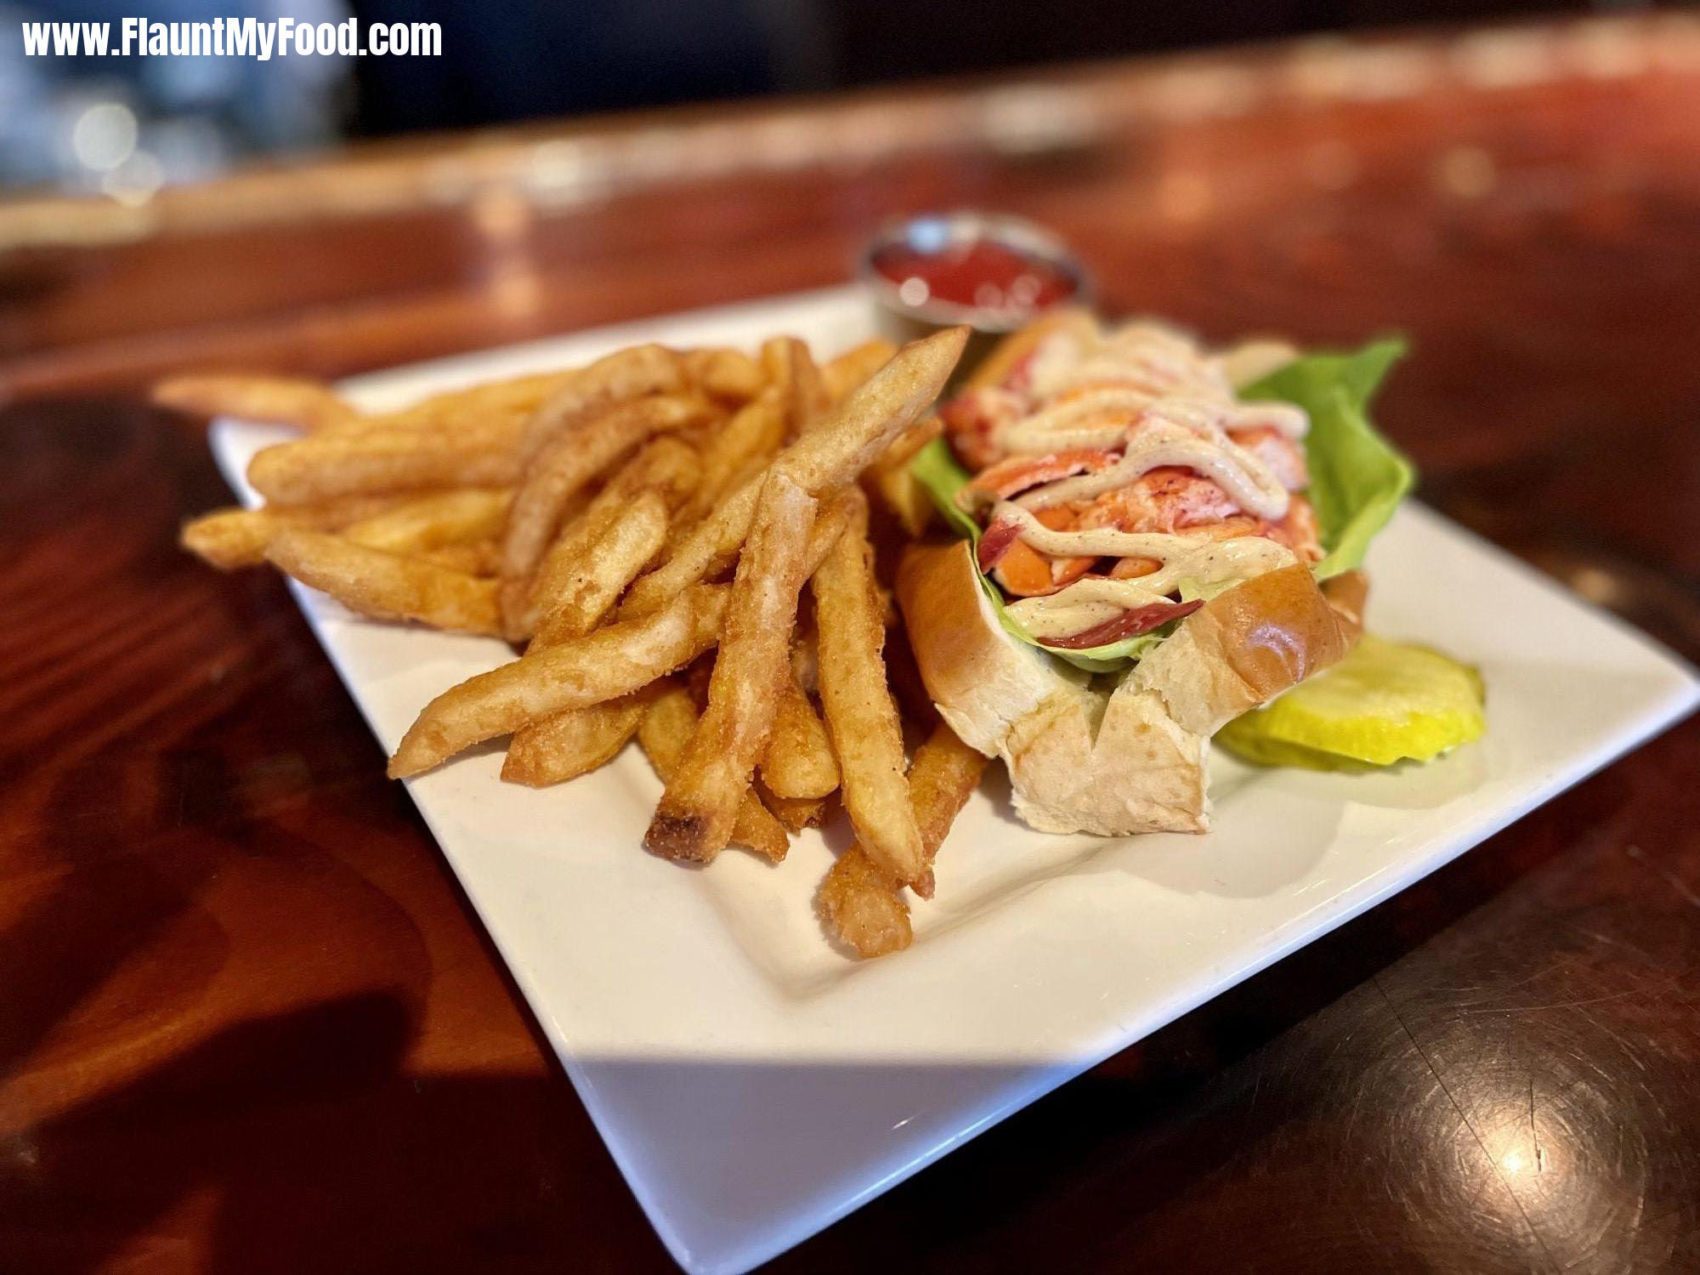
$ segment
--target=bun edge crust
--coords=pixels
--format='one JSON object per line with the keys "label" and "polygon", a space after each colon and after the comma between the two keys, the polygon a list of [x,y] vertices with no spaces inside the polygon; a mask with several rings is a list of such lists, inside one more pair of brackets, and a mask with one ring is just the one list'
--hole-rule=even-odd
{"label": "bun edge crust", "polygon": [[1356,571],[1319,587],[1308,567],[1298,564],[1237,584],[1182,621],[1175,632],[1111,688],[1005,633],[975,571],[969,541],[910,545],[899,564],[897,594],[921,676],[940,713],[967,744],[1008,764],[1017,812],[1041,831],[1122,835],[1153,831],[1204,831],[1209,825],[1204,773],[1210,735],[1228,720],[1266,702],[1346,655],[1360,635],[1365,583]]}

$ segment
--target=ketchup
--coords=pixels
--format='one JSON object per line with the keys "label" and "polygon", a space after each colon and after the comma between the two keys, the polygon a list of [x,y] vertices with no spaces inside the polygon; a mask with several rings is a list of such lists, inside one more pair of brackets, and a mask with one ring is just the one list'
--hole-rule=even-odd
{"label": "ketchup", "polygon": [[1019,311],[1038,311],[1071,297],[1078,287],[1074,278],[1051,264],[998,242],[981,239],[928,252],[903,244],[894,244],[877,251],[871,263],[876,272],[898,285],[902,302],[914,308],[934,300],[971,308]]}

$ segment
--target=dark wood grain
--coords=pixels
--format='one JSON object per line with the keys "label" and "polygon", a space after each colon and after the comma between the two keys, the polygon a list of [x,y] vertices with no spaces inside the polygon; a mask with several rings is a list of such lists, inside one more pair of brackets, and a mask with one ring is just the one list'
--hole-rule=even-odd
{"label": "dark wood grain", "polygon": [[[1427,500],[1698,658],[1700,645],[1700,39],[1681,18],[1540,30],[1508,45],[1469,36],[1112,67],[1053,79],[1025,108],[1048,129],[1019,145],[986,124],[987,87],[619,125],[605,135],[606,188],[545,202],[517,159],[431,205],[415,166],[454,164],[457,144],[384,166],[377,212],[336,207],[322,179],[257,200],[200,191],[148,233],[89,214],[85,247],[51,242],[34,212],[0,208],[0,352],[0,894],[0,1268],[24,1270],[667,1270],[668,1264],[432,844],[281,585],[269,575],[213,575],[174,549],[178,520],[227,498],[197,430],[140,406],[134,387],[172,366],[243,365],[334,374],[612,320],[832,282],[882,214],[926,206],[979,203],[1034,215],[1082,247],[1110,309],[1159,311],[1222,337],[1260,328],[1326,342],[1403,329],[1417,347],[1386,393],[1383,422],[1424,468]],[[1078,1080],[780,1261],[780,1269],[1696,1269],[1700,1261],[1700,733],[1692,721],[1541,810],[1418,886]],[[724,162],[695,178],[629,161],[646,135],[718,127]],[[859,156],[808,144],[761,158],[781,117],[827,133],[858,109],[873,139]],[[534,157],[549,136],[517,135],[465,149]]]}

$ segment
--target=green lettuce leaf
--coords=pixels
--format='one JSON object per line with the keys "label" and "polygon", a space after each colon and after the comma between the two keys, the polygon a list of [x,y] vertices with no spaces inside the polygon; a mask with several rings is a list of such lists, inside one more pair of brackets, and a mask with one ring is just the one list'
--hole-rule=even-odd
{"label": "green lettuce leaf", "polygon": [[[1312,420],[1305,447],[1311,479],[1309,497],[1316,509],[1326,556],[1314,569],[1320,580],[1360,566],[1371,538],[1383,527],[1415,481],[1415,468],[1376,431],[1366,415],[1369,402],[1389,368],[1405,352],[1403,342],[1384,339],[1349,355],[1318,354],[1299,359],[1244,390],[1244,400],[1280,400],[1304,407]],[[1019,640],[1093,673],[1118,671],[1140,658],[1172,632],[1174,623],[1140,636],[1084,650],[1066,651],[1043,646],[1009,614],[1002,592],[982,573],[979,578],[1004,628]],[[981,528],[957,503],[956,496],[972,478],[941,437],[922,449],[911,464],[911,473],[927,489],[946,524],[977,546]],[[1183,585],[1182,597],[1192,596]]]}
{"label": "green lettuce leaf", "polygon": [[1370,543],[1415,483],[1415,468],[1376,431],[1366,416],[1368,404],[1392,364],[1405,352],[1403,342],[1383,339],[1351,355],[1314,355],[1300,359],[1243,390],[1242,400],[1281,400],[1305,408],[1312,422],[1305,441],[1311,484],[1307,495],[1316,509],[1326,557],[1315,566],[1316,577],[1323,579],[1360,567]]}

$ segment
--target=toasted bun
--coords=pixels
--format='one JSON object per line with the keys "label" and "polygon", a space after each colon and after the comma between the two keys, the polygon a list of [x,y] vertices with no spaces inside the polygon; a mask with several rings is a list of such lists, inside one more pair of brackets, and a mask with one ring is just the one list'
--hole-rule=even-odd
{"label": "toasted bun", "polygon": [[1203,831],[1208,825],[1205,767],[1209,735],[1227,720],[1268,700],[1346,654],[1359,635],[1363,593],[1361,577],[1343,577],[1333,606],[1306,567],[1296,566],[1261,576],[1229,590],[1183,621],[1175,632],[1112,689],[1005,633],[975,571],[968,541],[910,547],[900,565],[896,590],[920,673],[942,716],[964,741],[988,756],[1001,756],[1010,769],[1016,812],[1041,831],[1120,835],[1153,831]]}
{"label": "toasted bun", "polygon": [[1175,632],[1138,663],[1129,680],[1160,695],[1171,717],[1186,730],[1209,736],[1228,721],[1265,703],[1316,672],[1340,660],[1354,646],[1361,632],[1363,576],[1354,572],[1333,589],[1342,599],[1337,609],[1306,566],[1297,564],[1248,580],[1220,595],[1180,624]]}

